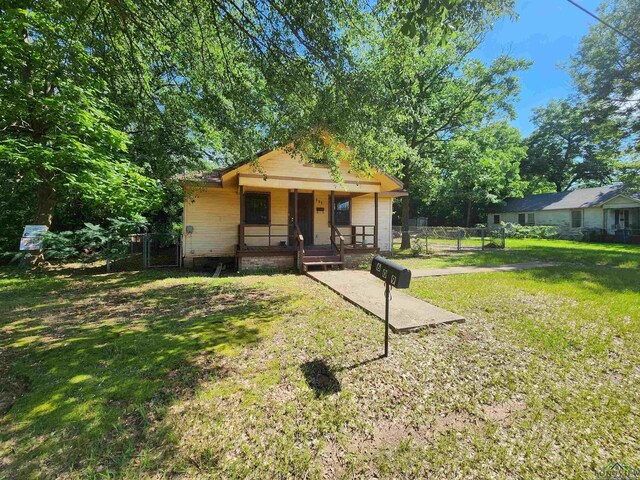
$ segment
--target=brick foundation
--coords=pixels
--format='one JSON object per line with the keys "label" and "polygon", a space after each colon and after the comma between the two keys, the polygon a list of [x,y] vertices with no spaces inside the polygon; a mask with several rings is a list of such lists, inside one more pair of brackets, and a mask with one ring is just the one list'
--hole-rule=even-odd
{"label": "brick foundation", "polygon": [[361,253],[359,254],[345,254],[344,261],[345,259],[345,267],[349,269],[356,269],[369,268],[371,261],[375,254],[371,253]]}
{"label": "brick foundation", "polygon": [[294,269],[295,265],[295,258],[292,254],[291,256],[243,256],[238,259],[238,270],[242,272],[261,271],[285,271]]}

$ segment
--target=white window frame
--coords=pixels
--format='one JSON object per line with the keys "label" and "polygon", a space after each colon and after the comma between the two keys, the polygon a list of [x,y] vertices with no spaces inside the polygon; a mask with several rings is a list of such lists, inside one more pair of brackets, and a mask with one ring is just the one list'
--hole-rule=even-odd
{"label": "white window frame", "polygon": [[526,214],[526,225],[535,225],[535,213],[531,212]]}
{"label": "white window frame", "polygon": [[[572,210],[571,213],[571,227],[572,229],[577,228],[582,228],[583,226],[583,214],[582,210]],[[579,225],[576,226],[574,220],[574,216],[575,214],[579,214]]]}

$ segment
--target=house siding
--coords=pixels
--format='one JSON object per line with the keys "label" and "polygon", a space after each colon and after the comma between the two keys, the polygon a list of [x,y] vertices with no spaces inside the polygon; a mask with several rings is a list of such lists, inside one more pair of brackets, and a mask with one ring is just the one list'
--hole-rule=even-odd
{"label": "house siding", "polygon": [[[388,177],[372,170],[367,174],[360,176],[352,170],[348,162],[344,161],[338,166],[343,182],[337,182],[331,176],[330,169],[324,166],[305,163],[281,150],[277,150],[264,155],[255,163],[249,163],[238,168],[237,172],[240,176],[240,183],[249,186],[263,186],[271,188],[288,189],[297,188],[301,190],[357,192],[361,193],[381,191],[391,191],[399,188],[399,185]],[[234,176],[229,173],[229,180],[223,181],[225,188]]]}
{"label": "house siding", "polygon": [[584,208],[583,211],[583,223],[584,228],[604,228],[604,212],[602,208]]}
{"label": "house siding", "polygon": [[[234,256],[238,235],[238,226],[240,222],[240,198],[237,189],[191,189],[187,190],[188,194],[184,202],[184,254],[187,259],[196,256],[208,256],[217,257]],[[193,226],[193,234],[186,233],[186,226]]]}
{"label": "house siding", "polygon": [[[240,222],[240,196],[237,188],[190,188],[184,202],[184,256],[189,264],[192,258],[201,256],[220,257],[234,257],[238,240],[238,226]],[[329,212],[330,206],[329,191],[315,191],[314,196],[314,243],[320,245],[328,245],[330,241]],[[271,224],[288,224],[289,189],[268,189],[253,187],[245,187],[246,192],[270,192]],[[378,236],[379,248],[383,251],[389,251],[391,247],[392,198],[379,198],[379,223]],[[371,225],[375,224],[374,213],[374,194],[352,197],[352,223]],[[288,230],[287,226],[275,227],[271,230],[273,234],[283,235],[272,239],[272,245],[287,238]],[[268,238],[245,237],[245,244],[253,246],[268,245]],[[246,226],[245,235],[268,233],[268,226]],[[351,233],[349,227],[343,227],[343,234]],[[193,233],[189,234],[186,230],[187,226],[193,227]]]}
{"label": "house siding", "polygon": [[[578,228],[603,228],[603,209],[598,207],[596,208],[570,209],[546,210],[514,212],[504,212],[500,213],[501,221],[507,223],[518,223],[518,215],[522,213],[526,214],[533,213],[535,216],[535,225],[555,226],[564,228],[571,229],[571,224],[572,212],[575,210],[580,210],[582,214],[582,226]],[[493,225],[493,214],[489,214],[487,220],[489,226]]]}

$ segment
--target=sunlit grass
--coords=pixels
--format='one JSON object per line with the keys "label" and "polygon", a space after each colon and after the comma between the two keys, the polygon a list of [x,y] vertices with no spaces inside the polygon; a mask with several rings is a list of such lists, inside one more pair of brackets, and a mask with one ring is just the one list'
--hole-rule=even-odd
{"label": "sunlit grass", "polygon": [[396,252],[395,260],[410,268],[431,268],[464,265],[495,265],[509,263],[522,263],[535,261],[568,263],[589,266],[613,266],[627,268],[640,268],[640,245],[603,244],[556,240],[506,239],[506,249],[479,251],[445,252],[434,251],[429,255],[417,257],[407,252]]}
{"label": "sunlit grass", "polygon": [[594,471],[615,459],[639,466],[640,385],[640,280],[635,247],[548,242],[522,241],[511,250],[435,259],[403,259],[413,267],[554,260],[558,267],[512,272],[414,279],[408,293],[465,316],[466,323],[405,335],[391,335],[390,358],[381,359],[384,325],[315,282],[298,275],[251,276],[217,279],[182,272],[160,271],[83,275],[67,272],[27,274],[9,270],[0,273],[0,450],[0,478],[248,478],[594,478]]}

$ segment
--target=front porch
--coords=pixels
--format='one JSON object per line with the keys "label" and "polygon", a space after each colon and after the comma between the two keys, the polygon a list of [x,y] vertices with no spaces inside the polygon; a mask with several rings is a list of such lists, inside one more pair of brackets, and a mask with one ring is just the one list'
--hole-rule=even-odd
{"label": "front porch", "polygon": [[619,202],[617,205],[607,206],[603,209],[604,223],[608,238],[611,241],[625,243],[640,243],[640,207],[637,207],[633,204],[623,204]]}
{"label": "front porch", "polygon": [[[346,258],[355,255],[379,253],[379,196],[377,192],[366,194],[362,193],[290,189],[265,189],[247,188],[240,184],[240,222],[238,226],[238,242],[236,248],[236,262],[240,270],[247,267],[266,268],[295,268],[302,273],[312,267],[329,268],[344,268]],[[366,223],[356,223],[358,220],[370,220]]]}

